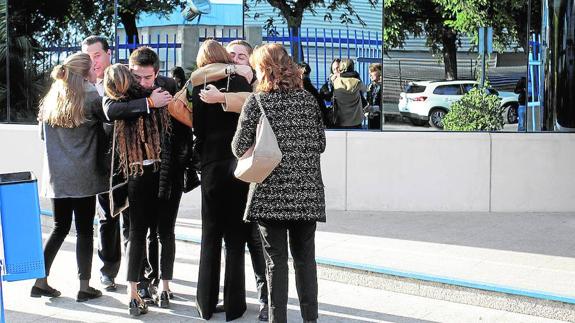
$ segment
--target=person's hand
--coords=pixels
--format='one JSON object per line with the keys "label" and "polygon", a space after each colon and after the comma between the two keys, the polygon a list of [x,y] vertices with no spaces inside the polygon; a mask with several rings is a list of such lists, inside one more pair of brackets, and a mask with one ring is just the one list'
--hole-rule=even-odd
{"label": "person's hand", "polygon": [[221,103],[225,103],[225,98],[224,94],[213,85],[211,84],[210,84],[206,86],[206,89],[202,90],[201,90],[199,95],[201,100],[206,103],[210,104]]}
{"label": "person's hand", "polygon": [[158,108],[167,106],[167,104],[171,101],[172,97],[170,93],[160,88],[157,88],[151,93],[150,98],[153,102],[153,106],[150,108]]}
{"label": "person's hand", "polygon": [[236,74],[237,74],[244,77],[248,82],[250,84],[253,78],[253,71],[251,67],[250,66],[242,65],[235,65],[235,70]]}

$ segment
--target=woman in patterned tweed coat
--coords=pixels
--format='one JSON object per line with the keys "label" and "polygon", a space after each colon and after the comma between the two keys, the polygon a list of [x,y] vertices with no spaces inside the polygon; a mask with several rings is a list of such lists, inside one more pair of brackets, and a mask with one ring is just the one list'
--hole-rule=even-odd
{"label": "woman in patterned tweed coat", "polygon": [[270,322],[287,322],[288,278],[288,233],[291,253],[293,257],[301,314],[305,322],[315,322],[318,316],[317,293],[317,278],[315,256],[315,233],[317,221],[325,222],[325,199],[320,167],[320,155],[325,149],[325,134],[320,110],[314,97],[302,88],[301,72],[282,46],[277,44],[267,44],[255,50],[249,61],[255,69],[259,84],[257,89],[259,93],[250,95],[244,105],[232,144],[232,149],[237,158],[242,156],[254,142],[257,124],[262,115],[255,96],[260,96],[261,104],[276,136],[284,158],[275,170],[260,184],[251,184],[244,219],[257,222],[262,236],[266,260],[269,290]]}

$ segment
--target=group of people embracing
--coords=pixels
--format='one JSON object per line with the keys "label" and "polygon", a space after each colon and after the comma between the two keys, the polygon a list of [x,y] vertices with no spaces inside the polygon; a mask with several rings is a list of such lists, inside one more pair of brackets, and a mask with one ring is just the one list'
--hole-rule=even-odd
{"label": "group of people embracing", "polygon": [[[48,284],[50,268],[74,220],[76,231],[76,254],[80,284],[76,300],[82,302],[102,296],[102,292],[90,285],[93,248],[93,221],[97,212],[99,219],[99,241],[98,254],[103,264],[100,270],[100,281],[107,292],[114,292],[124,244],[127,273],[129,315],[137,316],[147,313],[150,303],[168,309],[174,296],[169,282],[173,279],[176,247],[174,230],[181,197],[187,191],[190,171],[201,173],[202,231],[200,260],[197,278],[196,307],[201,318],[210,319],[215,312],[224,311],[227,322],[241,317],[246,310],[245,269],[245,246],[249,249],[260,302],[259,321],[287,322],[288,278],[288,246],[292,254],[302,319],[306,322],[316,322],[318,315],[318,290],[315,256],[315,223],[325,221],[325,199],[320,167],[320,156],[326,145],[322,114],[315,98],[302,88],[302,71],[280,44],[267,44],[254,49],[244,40],[236,40],[224,47],[215,40],[207,40],[200,47],[196,61],[198,69],[190,76],[193,128],[188,127],[172,117],[166,107],[179,89],[174,80],[159,75],[160,61],[156,53],[148,47],[140,47],[130,54],[128,65],[111,64],[111,50],[105,38],[91,35],[82,42],[82,53],[73,54],[52,70],[53,83],[40,104],[39,119],[44,148],[43,194],[53,202],[54,226],[44,248],[46,277],[36,281],[30,293],[34,297],[58,297],[61,293]],[[237,162],[255,143],[258,123],[263,113],[267,116],[283,156],[280,163],[262,183],[246,183],[233,176]],[[222,242],[226,242],[223,303],[218,306]],[[125,187],[129,207],[117,209],[117,186]]]}

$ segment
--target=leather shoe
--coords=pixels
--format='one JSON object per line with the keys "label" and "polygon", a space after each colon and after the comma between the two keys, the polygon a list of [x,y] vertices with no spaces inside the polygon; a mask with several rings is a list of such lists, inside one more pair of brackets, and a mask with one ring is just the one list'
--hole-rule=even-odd
{"label": "leather shoe", "polygon": [[87,287],[89,288],[85,291],[79,291],[77,295],[76,301],[79,302],[83,302],[88,300],[97,298],[102,296],[102,292],[92,287]]}
{"label": "leather shoe", "polygon": [[269,319],[269,308],[267,304],[261,304],[260,307],[258,318],[259,321],[267,322]]}
{"label": "leather shoe", "polygon": [[39,287],[33,286],[30,293],[30,296],[33,297],[37,298],[42,296],[49,297],[59,297],[61,294],[61,292],[49,286],[45,289]]}
{"label": "leather shoe", "polygon": [[145,302],[138,302],[138,300],[134,299],[132,299],[129,304],[129,314],[132,316],[138,316],[142,314],[146,314],[148,312],[148,308]]}
{"label": "leather shoe", "polygon": [[170,306],[169,295],[167,291],[162,291],[157,300],[157,303],[160,308],[169,308]]}
{"label": "leather shoe", "polygon": [[157,295],[157,291],[156,287],[151,284],[147,287],[138,289],[138,293],[139,295],[146,304],[151,305],[157,305],[156,301]]}
{"label": "leather shoe", "polygon": [[111,292],[115,291],[117,290],[117,286],[115,283],[114,278],[112,278],[108,276],[102,275],[100,278],[101,283],[106,291]]}

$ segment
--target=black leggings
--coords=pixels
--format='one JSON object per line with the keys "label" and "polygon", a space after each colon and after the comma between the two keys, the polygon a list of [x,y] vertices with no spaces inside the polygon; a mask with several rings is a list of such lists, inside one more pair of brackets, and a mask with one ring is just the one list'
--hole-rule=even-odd
{"label": "black leggings", "polygon": [[159,280],[171,280],[173,276],[173,269],[175,257],[175,223],[181,195],[181,189],[173,188],[170,200],[162,200],[158,198],[159,180],[159,172],[153,172],[153,166],[144,166],[144,173],[140,176],[133,176],[129,177],[128,190],[130,207],[129,212],[129,238],[127,248],[128,270],[126,279],[130,282],[138,282],[141,278],[141,273],[146,245],[146,237],[149,229],[157,228],[159,240],[160,266]]}
{"label": "black leggings", "polygon": [[53,230],[44,247],[44,255],[46,276],[48,276],[53,262],[65,238],[68,234],[70,230],[72,221],[72,216],[74,213],[77,240],[76,241],[76,254],[78,270],[78,275],[80,280],[89,280],[91,277],[91,272],[93,249],[93,222],[95,215],[95,208],[96,200],[95,196],[80,198],[58,198],[52,199],[54,218],[54,225]]}

